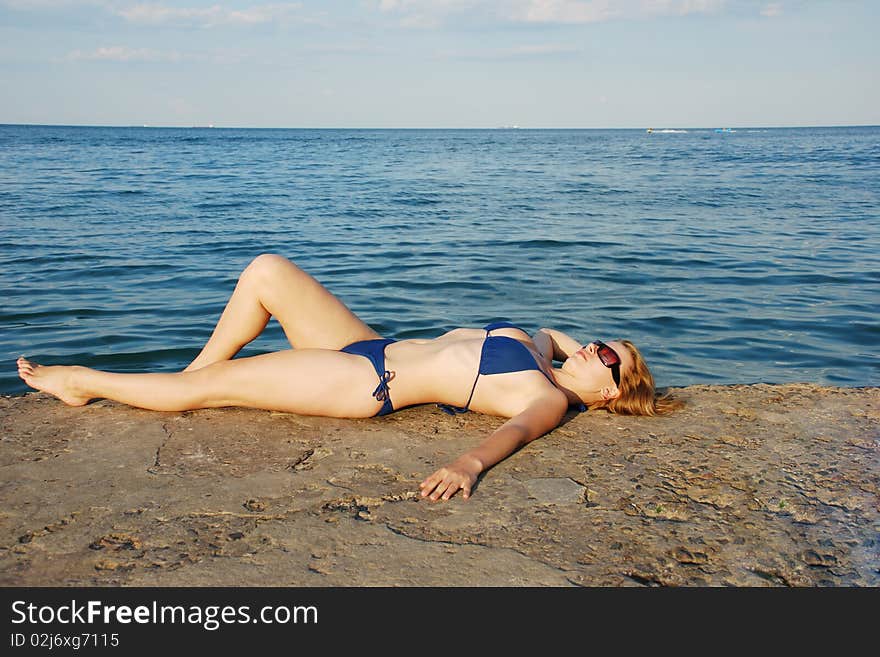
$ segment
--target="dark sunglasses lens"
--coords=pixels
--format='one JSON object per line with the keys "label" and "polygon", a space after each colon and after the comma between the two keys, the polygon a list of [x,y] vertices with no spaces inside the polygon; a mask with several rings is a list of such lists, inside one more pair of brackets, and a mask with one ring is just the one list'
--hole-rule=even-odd
{"label": "dark sunglasses lens", "polygon": [[595,340],[591,343],[596,345],[599,358],[603,365],[611,369],[613,379],[616,385],[620,386],[620,365],[621,361],[619,355],[612,348],[599,340]]}
{"label": "dark sunglasses lens", "polygon": [[605,366],[609,367],[620,363],[620,359],[617,353],[610,347],[604,344],[600,344],[597,352],[601,361]]}

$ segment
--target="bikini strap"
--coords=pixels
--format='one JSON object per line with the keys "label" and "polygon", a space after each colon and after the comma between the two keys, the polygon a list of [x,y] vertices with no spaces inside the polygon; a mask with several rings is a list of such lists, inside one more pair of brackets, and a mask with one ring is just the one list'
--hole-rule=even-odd
{"label": "bikini strap", "polygon": [[449,404],[439,403],[437,405],[441,410],[450,415],[462,414],[468,412],[469,409],[462,407],[457,407]]}

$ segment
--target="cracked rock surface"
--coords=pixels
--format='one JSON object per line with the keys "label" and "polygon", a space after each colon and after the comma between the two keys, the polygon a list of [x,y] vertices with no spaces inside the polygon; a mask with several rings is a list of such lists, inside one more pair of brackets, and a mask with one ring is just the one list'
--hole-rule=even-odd
{"label": "cracked rock surface", "polygon": [[692,386],[674,391],[688,403],[686,410],[660,418],[622,417],[599,412],[568,416],[562,425],[483,474],[469,501],[427,502],[417,494],[420,480],[487,436],[503,419],[471,414],[449,417],[433,406],[406,409],[380,419],[338,420],[233,408],[174,413],[144,411],[105,401],[74,409],[42,393],[0,398],[0,586],[128,585],[143,586],[623,586],[637,585],[879,586],[880,575],[880,389],[794,385]]}

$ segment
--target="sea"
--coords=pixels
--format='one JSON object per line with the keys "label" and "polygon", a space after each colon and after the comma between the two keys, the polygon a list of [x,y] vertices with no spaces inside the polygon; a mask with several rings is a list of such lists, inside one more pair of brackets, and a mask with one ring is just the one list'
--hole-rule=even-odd
{"label": "sea", "polygon": [[[259,253],[281,253],[312,274],[382,335],[398,338],[431,338],[453,328],[507,319],[531,331],[552,326],[580,340],[628,338],[641,348],[659,386],[804,382],[847,387],[880,386],[880,127],[583,130],[479,129],[468,130],[159,128],[2,125],[0,141],[0,392],[15,396],[29,390],[16,376],[15,359],[21,354],[45,364],[79,364],[117,372],[176,371],[186,366],[208,338],[242,270]],[[290,347],[276,321],[239,355],[246,356]]]}

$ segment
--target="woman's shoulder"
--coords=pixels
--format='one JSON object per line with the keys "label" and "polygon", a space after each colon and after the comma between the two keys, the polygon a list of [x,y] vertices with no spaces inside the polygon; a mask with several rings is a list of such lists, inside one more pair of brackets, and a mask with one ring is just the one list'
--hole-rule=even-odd
{"label": "woman's shoulder", "polygon": [[554,386],[540,386],[540,391],[536,391],[524,398],[520,398],[515,404],[505,405],[505,412],[500,414],[511,418],[518,417],[530,423],[535,423],[542,426],[545,430],[549,430],[560,422],[569,408],[569,403],[565,394]]}

